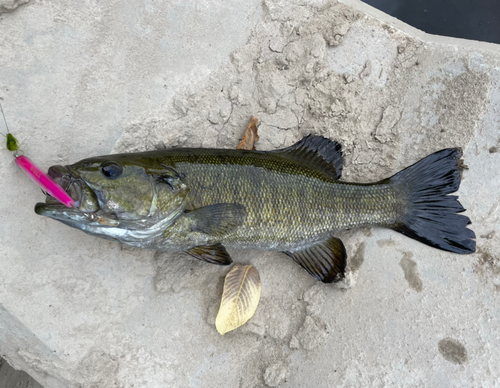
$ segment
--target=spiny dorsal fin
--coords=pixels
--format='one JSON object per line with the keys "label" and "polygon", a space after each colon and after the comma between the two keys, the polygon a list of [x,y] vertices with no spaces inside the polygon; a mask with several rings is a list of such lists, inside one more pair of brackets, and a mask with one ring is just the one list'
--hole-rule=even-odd
{"label": "spiny dorsal fin", "polygon": [[211,235],[224,235],[232,231],[243,223],[246,216],[246,207],[238,203],[221,203],[200,208],[190,212],[186,213],[186,217],[192,220],[192,231],[194,231]]}
{"label": "spiny dorsal fin", "polygon": [[328,240],[316,244],[306,249],[292,252],[289,251],[283,252],[291,257],[299,264],[310,274],[315,278],[325,283],[337,282],[344,278],[347,256],[345,248],[341,240],[332,236]]}
{"label": "spiny dorsal fin", "polygon": [[273,151],[290,158],[301,161],[313,167],[321,170],[325,172],[331,177],[335,179],[340,179],[343,167],[343,163],[341,145],[335,141],[319,136],[308,135],[294,145],[284,149]]}
{"label": "spiny dorsal fin", "polygon": [[226,250],[224,246],[218,243],[212,245],[206,246],[197,246],[190,249],[185,252],[196,258],[213,264],[222,265],[228,265],[232,263],[232,259]]}

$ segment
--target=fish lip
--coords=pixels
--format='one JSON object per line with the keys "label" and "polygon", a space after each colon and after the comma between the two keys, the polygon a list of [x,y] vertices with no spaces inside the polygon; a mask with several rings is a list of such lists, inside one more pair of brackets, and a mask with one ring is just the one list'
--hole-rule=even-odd
{"label": "fish lip", "polygon": [[67,207],[51,196],[46,193],[46,201],[35,204],[35,212],[40,215],[46,216],[59,219],[64,218],[69,218],[78,214],[85,213],[90,213],[80,209],[84,191],[84,187],[88,186],[84,180],[69,166],[56,165],[50,167],[48,170],[48,175],[74,200],[74,206],[70,208]]}
{"label": "fish lip", "polygon": [[69,208],[62,204],[58,203],[37,203],[34,210],[36,214],[57,220],[72,226],[88,224],[93,222],[95,217],[93,213],[83,212],[76,208]]}
{"label": "fish lip", "polygon": [[35,213],[39,215],[46,216],[50,216],[50,214],[57,213],[62,213],[60,214],[67,213],[80,213],[80,211],[74,208],[69,208],[64,205],[60,203],[46,203],[40,202],[35,204]]}

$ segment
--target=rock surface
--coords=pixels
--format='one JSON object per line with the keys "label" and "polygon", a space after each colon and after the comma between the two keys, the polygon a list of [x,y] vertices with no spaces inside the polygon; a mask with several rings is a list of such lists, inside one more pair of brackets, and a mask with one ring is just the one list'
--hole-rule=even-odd
{"label": "rock surface", "polygon": [[261,273],[262,300],[254,318],[244,327],[221,337],[214,324],[226,269],[205,264],[183,255],[136,250],[84,234],[33,213],[33,204],[44,197],[16,168],[8,151],[0,153],[0,247],[0,350],[10,364],[29,373],[45,387],[115,387],[316,386],[495,386],[500,376],[499,294],[500,288],[500,170],[500,46],[428,36],[357,1],[272,0],[244,2],[211,0],[189,3],[173,0],[154,2],[71,2],[35,0],[11,13],[0,14],[0,94],[10,127],[26,154],[42,166],[70,163],[92,155],[178,146],[235,148],[251,115],[259,118],[260,151],[288,146],[310,132],[338,140],[343,146],[345,159],[344,180],[362,182],[377,181],[443,147],[462,147],[467,166],[459,194],[477,236],[478,253],[466,257],[438,251],[389,230],[348,231],[341,236],[351,257],[349,281],[339,286],[319,284],[285,255],[254,251],[230,251],[235,262],[253,264]]}
{"label": "rock surface", "polygon": [[4,360],[0,357],[0,386],[7,388],[21,387],[26,388],[44,388],[31,378],[26,372],[22,371],[18,371],[14,369]]}
{"label": "rock surface", "polygon": [[25,4],[29,2],[29,0],[0,0],[0,14],[8,12],[12,12],[20,6]]}

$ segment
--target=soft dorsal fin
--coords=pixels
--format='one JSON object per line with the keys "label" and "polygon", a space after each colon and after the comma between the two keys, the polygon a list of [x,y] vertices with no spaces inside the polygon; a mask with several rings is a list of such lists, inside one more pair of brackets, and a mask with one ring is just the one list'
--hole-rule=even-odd
{"label": "soft dorsal fin", "polygon": [[273,151],[279,153],[284,156],[300,161],[313,167],[321,170],[325,172],[331,177],[337,180],[340,179],[343,167],[343,163],[341,145],[335,141],[319,136],[308,135],[294,145],[284,149]]}
{"label": "soft dorsal fin", "polygon": [[316,244],[308,248],[297,251],[286,251],[284,253],[291,257],[299,264],[310,274],[315,278],[325,283],[337,282],[343,279],[346,266],[346,262],[347,256],[345,248],[341,240],[332,236],[328,240]]}

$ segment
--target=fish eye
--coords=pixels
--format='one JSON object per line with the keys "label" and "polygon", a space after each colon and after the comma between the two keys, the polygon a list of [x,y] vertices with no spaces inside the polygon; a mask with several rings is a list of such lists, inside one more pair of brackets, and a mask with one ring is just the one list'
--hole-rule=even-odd
{"label": "fish eye", "polygon": [[122,175],[123,169],[121,165],[115,162],[103,162],[99,168],[101,172],[106,178],[111,179],[115,179]]}

